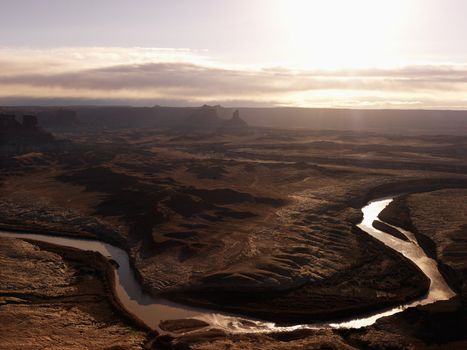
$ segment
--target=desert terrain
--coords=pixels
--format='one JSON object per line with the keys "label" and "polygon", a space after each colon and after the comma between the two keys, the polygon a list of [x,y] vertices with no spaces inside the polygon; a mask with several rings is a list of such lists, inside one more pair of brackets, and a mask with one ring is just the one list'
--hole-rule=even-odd
{"label": "desert terrain", "polygon": [[147,338],[147,329],[135,322],[120,309],[112,297],[112,284],[108,277],[112,274],[106,260],[97,254],[78,252],[31,242],[6,238],[1,238],[0,243],[0,260],[1,266],[0,277],[0,314],[2,321],[0,332],[0,349],[10,350],[15,349],[118,349],[141,349]]}
{"label": "desert terrain", "polygon": [[[408,310],[360,330],[323,330],[273,334],[229,334],[220,331],[176,332],[145,342],[153,336],[114,302],[107,281],[95,270],[111,268],[105,258],[97,268],[87,267],[80,252],[65,253],[55,247],[0,237],[2,261],[4,303],[0,307],[0,319],[8,324],[0,336],[5,348],[22,348],[17,334],[27,327],[30,339],[44,339],[43,330],[51,326],[50,309],[54,315],[64,311],[54,344],[65,344],[70,333],[77,332],[71,325],[82,324],[83,339],[94,338],[87,348],[153,348],[234,349],[265,348],[286,349],[419,348],[465,344],[463,323],[454,321],[465,316],[465,252],[466,206],[467,168],[467,137],[460,135],[396,135],[383,131],[275,129],[245,126],[233,128],[215,122],[208,128],[133,127],[94,129],[86,127],[53,129],[56,140],[67,140],[67,146],[2,154],[0,180],[0,228],[4,230],[43,233],[95,239],[111,243],[126,250],[140,282],[148,293],[179,302],[266,320],[286,325],[338,319],[398,305],[424,295],[430,283],[416,265],[356,227],[362,218],[361,208],[370,200],[394,194],[415,193],[399,197],[380,217],[382,221],[414,231],[420,244],[440,265],[440,270],[459,295],[455,300]],[[57,287],[46,289],[37,286],[27,267],[35,264],[34,259],[39,261],[38,272],[49,275],[42,283]],[[201,124],[214,119],[201,113],[194,120]],[[32,324],[8,321],[22,317]],[[438,319],[446,320],[435,331],[434,326]],[[69,346],[81,347],[78,338]],[[451,324],[458,327],[448,335]]]}

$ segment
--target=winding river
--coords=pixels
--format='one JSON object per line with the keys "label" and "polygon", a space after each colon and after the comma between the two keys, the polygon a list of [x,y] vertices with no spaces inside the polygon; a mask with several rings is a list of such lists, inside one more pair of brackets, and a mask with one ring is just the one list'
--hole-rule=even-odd
{"label": "winding river", "polygon": [[362,208],[363,220],[358,226],[364,231],[405,256],[417,265],[431,281],[431,285],[427,294],[419,299],[393,308],[380,311],[367,315],[356,316],[353,318],[323,323],[305,324],[283,327],[277,326],[273,323],[259,320],[249,319],[235,315],[216,311],[186,306],[146,294],[142,289],[130,265],[128,256],[125,251],[110,244],[97,241],[44,235],[38,234],[15,233],[0,231],[1,236],[28,239],[52,243],[57,245],[98,252],[106,257],[114,260],[119,264],[119,268],[115,270],[116,293],[121,303],[128,311],[136,316],[152,329],[157,329],[161,320],[188,318],[196,318],[207,322],[213,327],[233,333],[242,332],[256,332],[289,331],[299,329],[337,328],[358,328],[371,325],[380,318],[392,315],[411,307],[427,304],[442,300],[447,300],[455,295],[439,272],[436,262],[427,256],[417,242],[413,233],[397,228],[401,232],[406,235],[409,241],[402,240],[373,228],[372,223],[383,209],[391,202],[391,197],[372,201]]}

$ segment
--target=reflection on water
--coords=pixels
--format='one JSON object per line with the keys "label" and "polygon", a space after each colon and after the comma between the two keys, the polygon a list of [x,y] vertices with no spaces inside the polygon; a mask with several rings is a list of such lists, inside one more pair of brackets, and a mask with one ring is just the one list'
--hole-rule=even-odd
{"label": "reflection on water", "polygon": [[397,228],[409,238],[408,242],[387,234],[372,227],[372,223],[383,209],[390,203],[393,199],[383,199],[371,202],[362,209],[364,217],[359,227],[364,231],[405,256],[412,261],[428,276],[431,281],[429,292],[423,298],[391,309],[376,313],[367,316],[327,323],[320,323],[282,327],[278,326],[271,322],[248,319],[225,313],[214,312],[209,310],[190,307],[175,303],[146,294],[136,279],[133,271],[130,266],[128,256],[125,251],[109,244],[96,241],[34,234],[27,234],[4,232],[0,231],[2,236],[21,238],[43,241],[59,245],[98,252],[107,257],[114,259],[121,266],[115,271],[116,283],[116,293],[121,302],[128,311],[137,316],[150,327],[155,329],[161,320],[185,318],[196,318],[206,321],[213,326],[233,333],[238,332],[271,332],[290,331],[299,329],[340,328],[358,328],[370,325],[380,318],[392,315],[414,306],[428,304],[436,301],[451,299],[455,294],[449,287],[439,272],[435,261],[427,257],[423,250],[419,247],[413,233]]}
{"label": "reflection on water", "polygon": [[137,316],[146,324],[153,329],[157,328],[160,321],[166,319],[175,319],[192,317],[207,311],[173,303],[169,301],[151,296],[143,291],[135,276],[134,272],[130,265],[127,253],[125,251],[110,244],[97,241],[62,237],[49,236],[40,234],[27,234],[6,232],[0,231],[2,236],[20,238],[46,242],[68,247],[97,252],[108,258],[111,258],[119,264],[119,268],[115,270],[116,293],[122,304],[128,311]]}
{"label": "reflection on water", "polygon": [[455,294],[447,284],[438,269],[436,261],[428,257],[420,246],[419,246],[413,233],[391,225],[405,235],[410,241],[405,241],[376,229],[372,225],[373,221],[376,220],[379,214],[394,199],[384,199],[371,202],[366,206],[362,210],[364,216],[362,222],[357,226],[361,229],[382,242],[386,245],[402,254],[417,265],[431,281],[429,290],[426,296],[420,299],[368,317],[360,319],[356,319],[345,322],[330,324],[334,327],[345,328],[358,328],[372,324],[382,317],[393,315],[410,307],[429,304],[436,301],[447,300],[453,297]]}
{"label": "reflection on water", "polygon": [[383,209],[392,201],[392,198],[371,203],[362,209],[364,216],[363,222],[358,226],[366,232],[384,243],[391,248],[399,252],[417,265],[431,281],[430,289],[427,296],[416,305],[428,304],[436,301],[449,299],[455,295],[439,272],[436,261],[428,257],[420,246],[416,242],[414,234],[410,232],[397,227],[396,228],[407,237],[410,241],[405,241],[388,234],[382,232],[372,227],[372,223]]}

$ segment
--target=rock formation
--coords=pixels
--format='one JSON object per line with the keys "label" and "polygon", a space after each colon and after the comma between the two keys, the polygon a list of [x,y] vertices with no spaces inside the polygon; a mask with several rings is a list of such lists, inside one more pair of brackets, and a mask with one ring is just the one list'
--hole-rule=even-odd
{"label": "rock formation", "polygon": [[182,126],[191,129],[215,129],[219,128],[222,124],[222,119],[219,118],[217,111],[215,107],[207,106],[205,105],[195,110],[189,118],[184,122]]}
{"label": "rock formation", "polygon": [[57,141],[52,134],[43,130],[38,127],[38,121],[36,116],[32,115],[23,115],[21,124],[16,120],[16,116],[12,114],[0,114],[0,154],[17,154],[35,151],[39,151],[56,150],[62,148],[67,142],[61,141]]}
{"label": "rock formation", "polygon": [[238,110],[235,110],[233,114],[232,118],[224,122],[222,127],[225,129],[235,130],[244,129],[249,125],[240,117],[239,112]]}
{"label": "rock formation", "polygon": [[184,129],[197,130],[219,130],[223,131],[242,130],[248,126],[244,120],[240,118],[238,109],[234,111],[233,115],[230,119],[226,120],[219,117],[219,110],[220,106],[213,106],[203,105],[202,107],[198,108],[185,120],[177,127]]}
{"label": "rock formation", "polygon": [[30,115],[23,115],[23,121],[22,125],[23,129],[31,130],[35,130],[37,129],[38,121],[36,116]]}
{"label": "rock formation", "polygon": [[21,128],[21,124],[16,120],[15,115],[9,114],[0,114],[0,121],[1,131],[8,130],[20,129]]}
{"label": "rock formation", "polygon": [[1,131],[4,133],[18,133],[18,132],[31,130],[38,131],[37,123],[37,117],[32,115],[23,115],[22,119],[22,123],[20,123],[16,120],[16,116],[13,114],[0,114],[0,119]]}

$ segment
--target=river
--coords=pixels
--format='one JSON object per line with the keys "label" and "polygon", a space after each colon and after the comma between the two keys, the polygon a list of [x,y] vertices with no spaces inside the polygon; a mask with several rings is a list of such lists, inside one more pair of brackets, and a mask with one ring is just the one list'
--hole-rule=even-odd
{"label": "river", "polygon": [[416,264],[431,281],[428,293],[421,298],[393,308],[380,311],[367,315],[361,315],[348,319],[323,323],[305,324],[283,327],[277,326],[271,322],[251,319],[227,313],[187,306],[149,295],[143,291],[131,267],[127,253],[123,250],[110,244],[98,241],[64,237],[50,236],[42,234],[16,233],[0,231],[1,236],[28,239],[56,244],[62,246],[98,252],[106,257],[114,260],[119,264],[119,268],[115,270],[115,282],[116,294],[123,306],[152,329],[157,329],[161,320],[188,318],[195,318],[208,322],[212,327],[222,329],[231,333],[242,332],[253,332],[290,331],[298,329],[343,328],[358,328],[371,325],[380,318],[398,313],[410,307],[427,304],[442,300],[447,300],[455,295],[438,270],[437,264],[433,259],[429,258],[418,244],[413,233],[397,228],[401,232],[408,237],[409,241],[402,240],[378,230],[372,227],[372,223],[383,209],[391,202],[392,198],[385,198],[370,202],[362,208],[363,220],[358,226],[367,233],[403,255]]}

